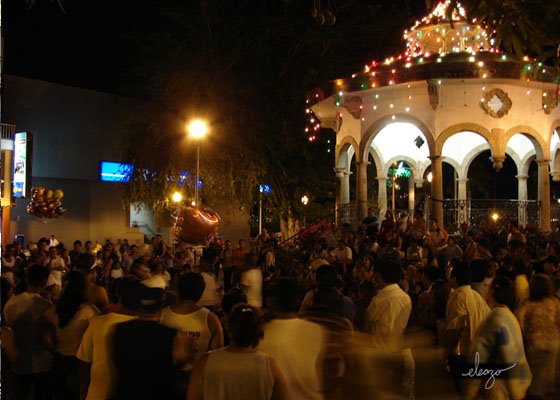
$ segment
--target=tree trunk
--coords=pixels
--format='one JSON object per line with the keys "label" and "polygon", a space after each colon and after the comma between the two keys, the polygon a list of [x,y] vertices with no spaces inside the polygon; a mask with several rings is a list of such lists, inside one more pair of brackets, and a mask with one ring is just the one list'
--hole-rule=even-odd
{"label": "tree trunk", "polygon": [[284,241],[290,238],[299,232],[300,229],[299,224],[299,220],[295,218],[292,214],[291,209],[289,209],[286,214],[281,216],[280,219],[281,241]]}

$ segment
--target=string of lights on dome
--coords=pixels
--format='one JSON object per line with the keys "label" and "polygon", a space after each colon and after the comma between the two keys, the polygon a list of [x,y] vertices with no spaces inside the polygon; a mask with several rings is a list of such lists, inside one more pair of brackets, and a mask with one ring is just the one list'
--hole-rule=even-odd
{"label": "string of lights on dome", "polygon": [[[374,60],[364,67],[363,71],[353,74],[349,78],[337,79],[311,92],[306,99],[306,125],[304,129],[310,141],[315,141],[321,128],[321,122],[310,107],[333,95],[335,107],[342,106],[348,93],[407,84],[404,112],[411,112],[411,103],[410,82],[418,81],[435,80],[439,86],[444,79],[487,79],[491,78],[518,79],[528,82],[558,82],[559,78],[554,70],[527,56],[520,60],[509,56],[494,46],[496,30],[489,31],[488,27],[474,19],[469,20],[465,9],[458,3],[450,10],[451,0],[446,0],[438,3],[431,13],[416,22],[413,27],[403,33],[406,44],[406,48],[404,53],[389,57],[382,61]],[[377,101],[381,94],[377,92],[373,95]],[[528,84],[526,94],[531,95],[531,89]],[[543,98],[550,94],[543,90]],[[394,102],[390,101],[390,108],[394,108]],[[544,110],[548,103],[543,101]],[[343,113],[337,113],[340,119]],[[378,108],[374,105],[374,112]]]}

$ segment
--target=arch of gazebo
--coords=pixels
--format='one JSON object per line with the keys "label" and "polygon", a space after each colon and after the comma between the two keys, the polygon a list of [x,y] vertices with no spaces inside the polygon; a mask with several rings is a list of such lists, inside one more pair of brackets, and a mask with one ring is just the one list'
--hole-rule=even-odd
{"label": "arch of gazebo", "polygon": [[[431,214],[443,224],[443,161],[455,169],[454,200],[467,200],[468,171],[473,160],[483,151],[490,150],[492,165],[500,171],[507,156],[511,157],[517,168],[519,223],[527,222],[520,208],[527,199],[527,182],[530,163],[534,160],[538,167],[538,202],[540,206],[540,225],[543,230],[550,230],[550,176],[560,181],[560,111],[557,85],[559,78],[552,68],[545,68],[535,61],[515,59],[492,48],[486,38],[473,45],[464,41],[451,49],[445,48],[447,41],[433,42],[422,35],[437,26],[444,27],[443,32],[460,37],[470,31],[465,14],[457,19],[461,24],[455,26],[447,20],[449,13],[439,12],[420,22],[407,33],[408,46],[405,54],[366,66],[365,70],[347,79],[338,79],[311,93],[308,102],[308,112],[325,126],[333,127],[337,133],[337,147],[335,165],[337,177],[341,180],[338,204],[347,204],[350,198],[348,181],[352,156],[356,162],[356,213],[358,220],[366,216],[368,204],[368,185],[378,185],[378,208],[381,213],[387,209],[387,177],[393,162],[405,161],[411,170],[409,199],[414,199],[414,189],[422,186],[425,173],[429,167],[431,175]],[[376,168],[377,178],[368,183],[367,168],[370,153]],[[410,201],[409,209],[419,206]]]}

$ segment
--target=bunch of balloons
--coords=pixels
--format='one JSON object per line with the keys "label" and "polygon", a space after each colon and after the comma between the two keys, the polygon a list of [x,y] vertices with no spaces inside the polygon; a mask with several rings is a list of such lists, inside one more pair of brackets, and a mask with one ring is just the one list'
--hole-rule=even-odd
{"label": "bunch of balloons", "polygon": [[186,206],[182,206],[177,209],[174,216],[174,233],[179,241],[192,244],[205,244],[206,240],[216,231],[220,223],[220,218],[218,214],[211,209],[205,208]]}
{"label": "bunch of balloons", "polygon": [[40,187],[31,189],[31,201],[27,208],[28,213],[39,218],[58,218],[64,215],[66,211],[62,206],[61,200],[64,195],[63,191],[59,189],[53,190],[46,189],[46,188],[42,186]]}

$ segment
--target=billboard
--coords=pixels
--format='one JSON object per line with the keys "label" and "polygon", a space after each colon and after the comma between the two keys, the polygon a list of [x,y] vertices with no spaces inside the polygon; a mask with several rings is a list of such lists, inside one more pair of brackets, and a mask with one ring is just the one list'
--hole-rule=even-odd
{"label": "billboard", "polygon": [[12,183],[12,196],[15,198],[26,198],[31,184],[32,138],[32,134],[29,132],[20,132],[14,134],[14,141]]}
{"label": "billboard", "polygon": [[107,182],[128,182],[133,171],[133,165],[131,164],[114,162],[106,161],[100,161],[100,171],[99,180]]}

